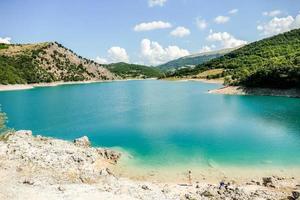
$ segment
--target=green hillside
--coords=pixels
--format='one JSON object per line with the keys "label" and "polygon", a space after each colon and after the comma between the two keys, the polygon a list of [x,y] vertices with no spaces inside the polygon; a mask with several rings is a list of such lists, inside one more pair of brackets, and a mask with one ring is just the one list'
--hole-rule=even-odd
{"label": "green hillside", "polygon": [[181,67],[187,66],[191,66],[201,64],[208,61],[226,54],[236,49],[237,48],[233,48],[229,49],[226,49],[215,51],[203,53],[195,54],[187,56],[170,61],[157,67],[164,71],[165,71],[177,69]]}
{"label": "green hillside", "polygon": [[103,66],[115,74],[121,77],[122,78],[159,78],[164,76],[164,72],[163,74],[158,68],[145,66],[143,65],[130,64],[122,62],[118,63],[115,63]]}
{"label": "green hillside", "polygon": [[289,88],[292,87],[300,87],[300,29],[296,29],[291,31],[268,38],[252,43],[220,57],[199,65],[192,69],[187,69],[175,74],[178,76],[194,76],[208,69],[224,69],[223,73],[211,78],[225,77],[225,84],[234,85],[241,85],[253,87]]}
{"label": "green hillside", "polygon": [[115,79],[115,76],[109,71],[93,61],[80,57],[71,50],[64,47],[60,44],[55,42],[45,42],[47,43],[29,44],[0,44],[0,84],[19,84],[34,83],[60,81],[74,81]]}

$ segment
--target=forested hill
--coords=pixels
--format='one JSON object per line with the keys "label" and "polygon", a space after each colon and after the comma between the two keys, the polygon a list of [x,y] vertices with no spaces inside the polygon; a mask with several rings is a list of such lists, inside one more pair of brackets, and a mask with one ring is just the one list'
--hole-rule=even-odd
{"label": "forested hill", "polygon": [[209,52],[203,53],[194,54],[187,56],[179,58],[175,60],[170,61],[164,64],[158,66],[158,68],[164,71],[172,70],[187,66],[202,64],[203,63],[226,54],[236,49],[237,48],[231,48],[229,49],[224,49],[216,51]]}
{"label": "forested hill", "polygon": [[64,47],[60,44],[56,42],[44,42],[46,43],[30,44],[0,44],[0,84],[18,84],[35,83],[61,81],[74,81],[97,80],[111,80],[117,78],[114,74],[94,61],[79,56],[71,50]]}
{"label": "forested hill", "polygon": [[182,76],[194,76],[208,69],[224,69],[223,73],[216,76],[219,78],[220,76],[225,77],[225,83],[232,85],[241,85],[253,87],[262,87],[281,88],[300,87],[300,29],[296,29],[291,31],[268,38],[252,43],[220,57],[199,65],[192,69],[186,70],[179,74]]}
{"label": "forested hill", "polygon": [[125,79],[128,78],[159,78],[164,77],[164,73],[160,71],[160,69],[154,67],[150,67],[142,65],[130,64],[122,62],[118,63],[115,63],[106,65],[102,65],[112,72],[120,77]]}

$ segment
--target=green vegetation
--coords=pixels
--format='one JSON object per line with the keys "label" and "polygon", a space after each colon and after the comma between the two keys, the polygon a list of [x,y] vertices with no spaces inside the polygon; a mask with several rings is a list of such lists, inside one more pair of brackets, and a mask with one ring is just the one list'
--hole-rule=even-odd
{"label": "green vegetation", "polygon": [[116,63],[103,66],[105,67],[112,72],[119,76],[123,78],[159,78],[164,77],[164,73],[159,70],[159,69],[154,67],[150,67],[142,65],[131,64],[120,62],[121,63]]}
{"label": "green vegetation", "polygon": [[6,44],[0,43],[0,49],[7,49],[8,47],[8,45]]}
{"label": "green vegetation", "polygon": [[80,81],[89,80],[95,78],[105,79],[108,78],[96,70],[100,65],[92,61],[79,56],[70,50],[55,42],[50,43],[28,44],[24,45],[16,44],[0,44],[0,84],[18,84],[35,83],[59,81]]}
{"label": "green vegetation", "polygon": [[4,129],[5,128],[6,118],[7,120],[5,113],[2,113],[0,109],[0,131]]}
{"label": "green vegetation", "polygon": [[52,81],[51,75],[41,68],[38,67],[38,65],[30,55],[20,55],[12,57],[6,56],[2,56],[1,54],[0,59],[0,83],[3,84],[18,84],[31,83],[48,82]]}
{"label": "green vegetation", "polygon": [[158,66],[158,68],[164,71],[167,71],[181,68],[187,66],[193,66],[204,63],[215,58],[217,58],[226,54],[234,50],[234,48],[230,49],[225,49],[211,52],[195,54],[188,56],[187,56],[170,61],[164,64]]}
{"label": "green vegetation", "polygon": [[221,68],[224,69],[223,73],[217,76],[225,77],[225,84],[232,85],[242,85],[252,87],[288,88],[295,87],[300,88],[300,29],[297,29],[252,43],[220,57],[199,65],[194,68],[189,68],[179,71],[169,76],[190,76],[195,77],[202,72],[209,69],[217,69]]}
{"label": "green vegetation", "polygon": [[1,112],[1,107],[0,110],[0,140],[6,140],[6,135],[5,135],[9,130],[6,126],[7,118],[5,113]]}

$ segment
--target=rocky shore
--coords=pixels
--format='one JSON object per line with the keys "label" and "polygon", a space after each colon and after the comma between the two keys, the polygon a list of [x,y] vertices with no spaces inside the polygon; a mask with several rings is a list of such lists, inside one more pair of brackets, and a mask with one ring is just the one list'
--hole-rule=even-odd
{"label": "rocky shore", "polygon": [[82,137],[71,142],[40,136],[33,136],[31,131],[19,131],[8,133],[0,137],[0,200],[23,199],[116,199],[185,199],[189,200],[194,199],[233,199],[237,200],[250,199],[268,199],[272,200],[279,199],[299,199],[300,182],[295,178],[279,177],[275,176],[269,177],[263,177],[258,180],[254,180],[240,184],[233,182],[221,181],[217,184],[209,183],[200,183],[195,180],[189,180],[186,184],[166,183],[151,181],[137,181],[122,177],[117,177],[113,170],[118,163],[121,153],[109,149],[101,148],[94,148],[90,146],[90,140],[86,137]]}
{"label": "rocky shore", "polygon": [[280,89],[260,88],[247,88],[240,86],[226,86],[219,89],[211,90],[210,89],[209,93],[214,94],[218,94],[237,95],[249,95],[268,96],[282,96],[287,97],[300,98],[300,90],[298,89]]}

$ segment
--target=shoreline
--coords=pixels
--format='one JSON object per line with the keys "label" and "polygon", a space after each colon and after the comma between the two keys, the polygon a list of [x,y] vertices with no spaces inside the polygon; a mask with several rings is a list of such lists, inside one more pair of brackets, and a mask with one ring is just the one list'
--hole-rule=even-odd
{"label": "shoreline", "polygon": [[106,80],[108,81],[102,80],[98,80],[100,81],[81,81],[75,82],[77,81],[67,82],[59,82],[43,83],[25,84],[14,84],[4,85],[0,85],[0,91],[6,91],[23,90],[32,89],[40,87],[54,87],[64,85],[70,85],[81,84],[85,84],[105,82],[110,82],[113,80]]}
{"label": "shoreline", "polygon": [[25,84],[17,84],[1,85],[0,83],[0,92],[2,91],[6,91],[25,90],[32,89],[42,87],[53,87],[65,85],[71,85],[84,84],[101,83],[118,82],[125,81],[129,81],[148,80],[156,80],[156,78],[150,78],[148,79],[125,79],[107,80],[103,80],[85,81],[77,81],[63,82],[63,81],[47,83],[43,83]]}
{"label": "shoreline", "polygon": [[[247,95],[264,96],[274,96],[283,97],[296,98],[300,98],[300,89],[282,89],[260,88],[248,88],[240,86],[223,86],[223,87],[207,91],[210,94],[237,95],[241,95],[243,96]],[[28,84],[3,85],[0,84],[0,92],[9,91],[25,90],[37,88],[42,87],[53,87],[65,85],[89,84],[96,83],[120,82],[125,81],[130,81],[153,80],[159,80],[155,78],[150,78],[148,79],[129,79],[107,80],[83,81],[61,82],[42,83]],[[223,85],[223,80],[219,79],[178,79],[160,79],[166,81],[189,82],[187,81],[195,82],[199,82],[211,84],[219,84]]]}
{"label": "shoreline", "polygon": [[117,151],[121,152],[122,156],[117,165],[113,168],[118,176],[140,181],[151,181],[163,183],[167,182],[170,183],[179,183],[187,180],[188,171],[191,171],[193,179],[203,183],[217,183],[221,180],[233,181],[241,184],[256,179],[267,176],[272,176],[293,177],[300,181],[300,169],[298,165],[280,165],[268,163],[255,164],[251,165],[241,165],[235,164],[227,165],[219,164],[212,162],[211,164],[205,165],[197,162],[185,163],[184,164],[180,163],[172,165],[164,165],[163,163],[159,166],[141,165],[134,162],[134,158],[125,150],[121,148],[116,148]]}
{"label": "shoreline", "polygon": [[[134,178],[122,175],[116,170],[119,166],[119,158],[124,155],[111,149],[91,147],[91,143],[86,136],[76,139],[72,142],[38,135],[33,136],[31,131],[18,131],[16,132],[11,132],[7,135],[0,138],[0,198],[4,200],[19,199],[63,199],[131,199],[160,199],[164,200],[193,199],[267,199],[274,200],[279,198],[282,199],[294,194],[292,192],[300,190],[300,177],[297,176],[293,177],[282,172],[270,172],[268,177],[253,176],[251,168],[246,173],[250,176],[248,180],[240,179],[238,173],[234,172],[238,179],[233,179],[226,174],[222,174],[219,178],[213,181],[208,178],[212,170],[205,169],[198,178],[194,172],[189,173],[175,174],[177,180],[172,182],[164,179],[159,175],[140,176],[139,172],[135,170],[129,173],[138,177]],[[228,188],[222,187],[221,183],[226,183]]]}
{"label": "shoreline", "polygon": [[263,177],[271,177],[276,176],[297,179],[295,180],[300,180],[300,170],[298,166],[247,166],[220,166],[216,167],[196,166],[182,166],[178,167],[174,166],[160,167],[134,166],[130,166],[125,164],[119,163],[118,166],[114,166],[113,171],[120,177],[128,178],[132,180],[139,181],[146,181],[162,183],[171,183],[175,184],[182,183],[186,183],[188,180],[188,173],[190,170],[191,174],[192,180],[196,181],[200,183],[205,183],[218,184],[220,180],[229,181],[234,181],[235,183],[242,184],[249,182],[254,179],[260,179]]}
{"label": "shoreline", "polygon": [[160,80],[171,81],[190,81],[201,82],[205,83],[218,84],[222,84],[223,86],[223,81],[224,83],[223,79],[201,79],[197,78],[199,79],[185,78],[165,78]]}
{"label": "shoreline", "polygon": [[300,89],[295,89],[297,88],[291,89],[281,89],[261,88],[247,88],[240,86],[226,86],[221,88],[210,90],[207,92],[210,94],[215,94],[234,95],[247,95],[266,96],[272,96],[285,97],[296,98],[300,98]]}

